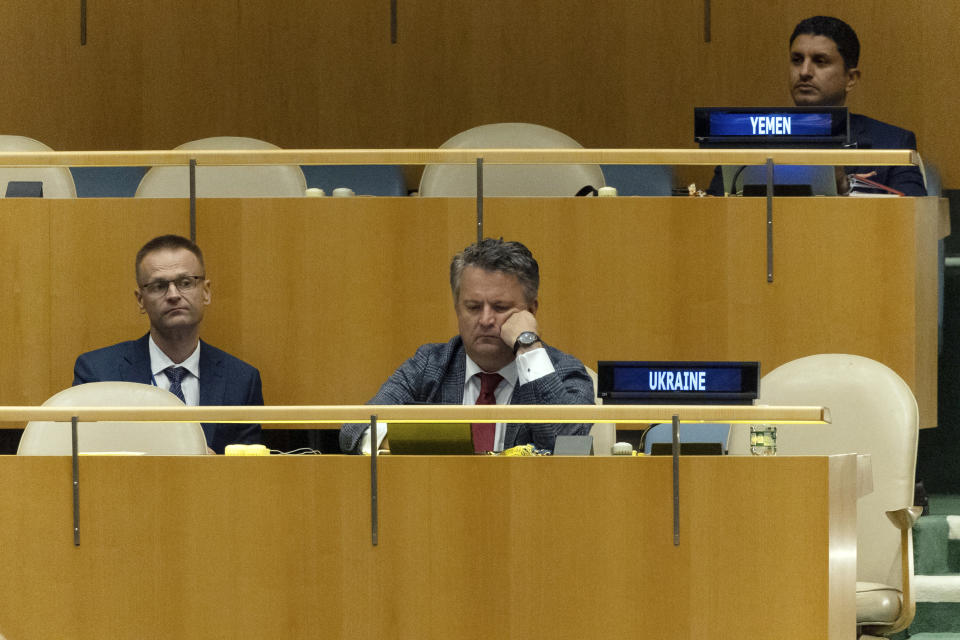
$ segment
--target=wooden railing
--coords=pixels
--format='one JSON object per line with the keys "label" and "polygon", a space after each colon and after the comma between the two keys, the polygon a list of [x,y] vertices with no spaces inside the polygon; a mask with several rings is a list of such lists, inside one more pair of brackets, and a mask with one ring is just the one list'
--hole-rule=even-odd
{"label": "wooden railing", "polygon": [[775,164],[869,166],[915,165],[919,163],[918,153],[912,150],[796,149],[516,149],[487,148],[483,149],[323,149],[83,151],[0,152],[0,166],[139,166],[188,165],[192,159],[199,165],[217,166],[228,165],[267,165],[280,164],[325,165],[384,164],[401,165],[448,164],[473,164],[481,156],[486,164],[580,164],[753,165],[763,165],[771,158]]}

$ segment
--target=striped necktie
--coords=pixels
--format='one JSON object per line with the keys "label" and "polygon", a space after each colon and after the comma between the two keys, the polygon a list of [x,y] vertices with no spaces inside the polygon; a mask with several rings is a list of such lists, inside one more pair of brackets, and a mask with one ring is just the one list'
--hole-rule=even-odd
{"label": "striped necktie", "polygon": [[186,404],[186,402],[181,385],[183,378],[189,373],[186,368],[177,366],[172,366],[165,369],[164,372],[170,382],[169,391]]}

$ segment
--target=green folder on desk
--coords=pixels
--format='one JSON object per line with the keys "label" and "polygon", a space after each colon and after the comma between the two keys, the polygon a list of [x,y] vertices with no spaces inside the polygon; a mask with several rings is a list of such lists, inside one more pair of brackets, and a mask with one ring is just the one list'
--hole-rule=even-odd
{"label": "green folder on desk", "polygon": [[388,428],[388,437],[391,454],[404,455],[473,455],[474,451],[471,433],[471,425],[467,423],[389,423]]}

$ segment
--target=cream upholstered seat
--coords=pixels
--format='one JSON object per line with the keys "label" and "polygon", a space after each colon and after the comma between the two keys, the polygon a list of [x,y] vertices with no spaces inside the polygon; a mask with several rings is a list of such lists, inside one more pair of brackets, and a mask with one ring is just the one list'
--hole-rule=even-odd
{"label": "cream upholstered seat", "polygon": [[[75,183],[69,168],[65,167],[0,167],[0,198],[5,195],[10,181],[41,182],[43,186],[43,198],[77,198]],[[54,151],[44,143],[27,137],[12,135],[0,135],[0,151]]]}
{"label": "cream upholstered seat", "polygon": [[[612,455],[612,450],[616,440],[616,425],[613,423],[594,423],[591,428],[590,435],[593,436],[593,447],[594,455],[599,456],[607,456]],[[597,392],[598,377],[596,372],[589,367],[584,366],[593,383],[595,400],[595,404],[599,405],[602,404],[602,399],[598,397]]]}
{"label": "cream upholstered seat", "polygon": [[[302,197],[306,189],[306,183],[302,169],[295,165],[269,165],[205,166],[199,165],[196,171],[196,197]],[[189,168],[185,166],[161,166],[150,168],[143,177],[136,192],[136,197],[159,198],[170,197],[189,198]],[[196,140],[178,146],[175,150],[271,150],[280,148],[271,143],[246,137],[222,136]]]}
{"label": "cream upholstered seat", "polygon": [[[574,196],[584,187],[598,188],[606,185],[600,165],[578,164],[535,165],[503,165],[485,164],[483,172],[483,192],[485,197],[512,196],[528,196],[543,197]],[[442,144],[441,149],[498,148],[581,148],[580,144],[572,138],[558,131],[540,125],[525,123],[497,123],[479,126],[457,134]],[[476,197],[477,171],[474,165],[426,165],[420,183],[419,195],[427,197]]]}
{"label": "cream upholstered seat", "polygon": [[[829,407],[832,423],[825,425],[779,425],[777,431],[777,455],[792,455],[854,453],[871,455],[873,490],[858,500],[857,557],[857,625],[864,633],[887,635],[906,628],[913,618],[915,607],[912,586],[912,525],[920,511],[912,508],[918,433],[918,413],[916,401],[908,385],[893,371],[879,362],[855,355],[821,354],[797,359],[775,369],[762,378],[759,403],[773,405],[819,405]],[[732,425],[729,440],[729,453],[749,454],[749,425]]]}
{"label": "cream upholstered seat", "polygon": [[[129,452],[159,455],[183,455],[208,453],[205,436],[199,423],[79,422],[78,427],[78,451],[83,453],[102,452]],[[183,406],[182,402],[170,392],[151,385],[127,382],[94,382],[71,387],[59,392],[42,404],[46,407],[85,406]],[[72,455],[71,426],[69,422],[30,421],[26,426],[17,451],[17,455]]]}

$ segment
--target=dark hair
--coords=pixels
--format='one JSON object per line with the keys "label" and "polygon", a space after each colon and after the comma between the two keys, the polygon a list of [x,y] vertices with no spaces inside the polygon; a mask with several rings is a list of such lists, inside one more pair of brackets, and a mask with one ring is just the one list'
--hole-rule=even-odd
{"label": "dark hair", "polygon": [[860,43],[854,30],[846,23],[838,18],[826,16],[815,16],[806,19],[797,24],[790,38],[790,46],[799,35],[814,35],[828,37],[836,43],[838,51],[843,59],[846,70],[858,67],[860,51]]}
{"label": "dark hair", "polygon": [[203,255],[201,250],[198,245],[189,239],[178,235],[169,234],[156,237],[149,241],[137,252],[135,262],[135,274],[137,282],[139,283],[139,267],[146,255],[155,251],[167,249],[185,249],[193,253],[197,258],[200,263],[201,267],[205,269]]}
{"label": "dark hair", "polygon": [[450,282],[455,304],[459,298],[461,276],[466,266],[476,267],[489,271],[499,271],[516,277],[524,289],[526,302],[531,303],[537,298],[539,283],[539,266],[529,249],[519,242],[505,241],[501,238],[497,239],[487,238],[467,247],[453,257],[450,267]]}

